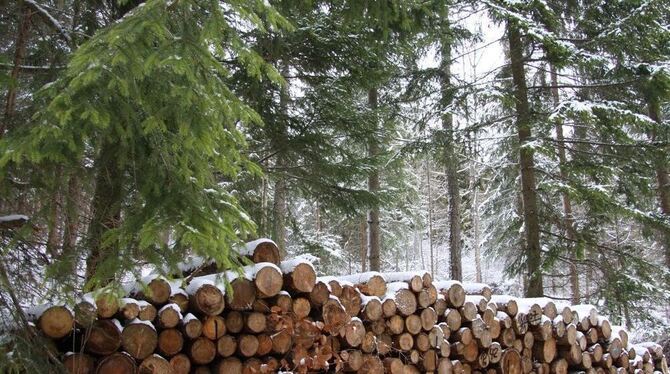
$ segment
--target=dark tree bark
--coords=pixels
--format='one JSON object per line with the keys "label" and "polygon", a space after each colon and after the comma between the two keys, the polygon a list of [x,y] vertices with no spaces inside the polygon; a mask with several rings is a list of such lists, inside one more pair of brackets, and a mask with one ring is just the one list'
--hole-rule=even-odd
{"label": "dark tree bark", "polygon": [[461,234],[461,201],[459,184],[458,167],[459,165],[454,136],[454,127],[452,114],[445,108],[452,103],[454,89],[451,84],[451,73],[450,69],[451,59],[451,46],[449,40],[443,39],[441,49],[441,65],[440,67],[442,76],[441,85],[441,101],[444,113],[441,118],[442,122],[442,126],[445,133],[445,145],[444,143],[447,184],[447,191],[449,202],[449,232],[450,254],[450,271],[451,279],[462,281],[462,257]]}
{"label": "dark tree bark", "polygon": [[20,7],[22,13],[18,33],[16,39],[13,66],[10,76],[10,83],[8,88],[5,108],[3,121],[0,124],[0,139],[9,128],[12,117],[15,111],[19,72],[21,71],[21,66],[25,57],[26,47],[31,26],[31,21],[33,13],[31,9],[27,6]]}
{"label": "dark tree bark", "polygon": [[[376,203],[368,212],[368,238],[369,270],[374,271],[380,271],[380,239],[379,220],[380,212],[379,207]],[[375,167],[370,173],[368,177],[368,191],[373,194],[377,194],[380,189],[380,171]],[[368,156],[373,159],[379,155],[379,147],[377,134],[373,134],[370,138],[368,146]],[[376,88],[368,90],[368,104],[372,110],[376,110],[378,103],[378,92]]]}
{"label": "dark tree bark", "polygon": [[359,233],[359,254],[361,261],[361,272],[366,272],[367,270],[368,247],[367,246],[367,220],[365,216],[360,218]]}
{"label": "dark tree bark", "polygon": [[[580,293],[579,278],[576,265],[577,260],[574,250],[574,245],[576,237],[572,207],[572,203],[567,192],[562,192],[561,196],[564,216],[564,223],[566,236],[568,239],[568,245],[569,257],[571,260],[570,269],[571,300],[573,304],[580,304]],[[559,173],[562,180],[566,180],[568,176],[566,166],[567,160],[562,121],[556,120],[555,127],[558,146],[559,169]],[[551,92],[554,106],[558,106],[560,100],[559,95],[557,72],[555,67],[552,63],[550,66]]]}
{"label": "dark tree bark", "polygon": [[[286,118],[287,120],[287,110],[290,99],[288,81],[281,89],[280,94],[280,104],[281,118],[278,131],[273,141],[273,145],[277,153],[276,164],[277,174],[274,189],[272,227],[272,236],[278,247],[282,256],[286,255],[287,236],[286,235],[286,220],[288,212],[287,205],[287,197],[288,189],[286,176],[283,174],[287,165],[285,150],[287,139]],[[287,77],[289,73],[288,65],[284,63],[282,67],[282,76]]]}
{"label": "dark tree bark", "polygon": [[[667,155],[661,154],[655,158],[654,165],[658,192],[659,206],[662,214],[666,217],[670,217],[670,181],[669,168],[667,160]],[[666,267],[670,269],[670,231],[664,230],[661,234],[663,241],[664,256]],[[651,101],[648,103],[649,109],[649,115],[651,119],[660,125],[661,123],[661,112],[660,105],[656,102]],[[651,141],[658,141],[658,134],[655,128],[651,134]]]}
{"label": "dark tree bark", "polygon": [[519,159],[522,189],[524,228],[526,243],[525,253],[526,258],[528,285],[526,292],[526,297],[539,297],[543,295],[543,279],[541,267],[542,261],[540,242],[540,232],[537,201],[536,183],[534,169],[534,150],[529,144],[532,140],[532,129],[530,109],[527,94],[527,89],[523,56],[524,47],[518,26],[511,20],[507,26],[510,54],[516,112],[516,125],[519,142]]}

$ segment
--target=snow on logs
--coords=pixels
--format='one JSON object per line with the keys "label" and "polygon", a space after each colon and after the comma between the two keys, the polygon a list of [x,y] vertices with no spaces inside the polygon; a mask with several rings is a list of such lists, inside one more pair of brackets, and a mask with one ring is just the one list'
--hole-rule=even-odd
{"label": "snow on logs", "polygon": [[282,371],[305,372],[411,373],[472,373],[485,374],[640,373],[667,372],[667,364],[660,347],[652,343],[631,345],[625,330],[612,324],[591,305],[568,306],[547,298],[526,299],[494,294],[487,284],[434,280],[426,271],[389,273],[369,272],[337,277],[317,277],[310,256],[281,261],[276,245],[265,238],[248,244],[238,252],[255,262],[239,271],[216,273],[212,263],[199,259],[180,269],[188,277],[186,281],[173,281],[157,276],[149,276],[124,288],[125,298],[110,292],[88,295],[71,309],[63,305],[48,305],[32,308],[29,312],[39,331],[60,349],[64,368],[71,373],[266,373]]}

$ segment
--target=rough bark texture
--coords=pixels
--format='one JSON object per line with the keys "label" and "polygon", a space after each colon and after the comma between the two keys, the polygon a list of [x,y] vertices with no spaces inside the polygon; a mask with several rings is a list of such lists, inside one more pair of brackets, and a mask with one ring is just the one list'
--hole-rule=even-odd
{"label": "rough bark texture", "polygon": [[[276,137],[273,141],[273,147],[277,153],[276,163],[275,166],[278,172],[276,178],[274,190],[272,230],[273,238],[279,249],[283,257],[286,253],[286,244],[287,240],[286,233],[286,220],[288,212],[287,205],[287,199],[288,189],[286,177],[283,173],[285,168],[288,166],[285,151],[286,144],[288,135],[287,134],[286,123],[280,119],[280,127],[277,131]],[[288,83],[281,88],[280,95],[280,109],[282,117],[286,118],[289,99],[289,88]],[[282,68],[282,74],[285,78],[289,71],[288,67],[285,63]]]}
{"label": "rough bark texture", "polygon": [[13,67],[10,76],[10,84],[8,89],[3,121],[0,124],[0,139],[8,128],[15,109],[18,82],[18,78],[21,66],[25,57],[26,50],[26,46],[31,25],[31,20],[33,13],[28,6],[21,6],[22,11],[21,20],[16,40]]}
{"label": "rough bark texture", "polygon": [[527,269],[528,285],[526,289],[526,297],[539,297],[543,295],[543,280],[541,268],[542,263],[540,241],[540,232],[538,212],[536,184],[534,168],[534,149],[528,144],[532,141],[531,126],[531,115],[528,101],[523,52],[523,44],[518,26],[510,21],[507,26],[511,63],[511,69],[514,86],[514,94],[516,110],[516,125],[519,142],[519,159],[521,180],[525,241],[525,250]]}
{"label": "rough bark texture", "polygon": [[[380,212],[379,208],[376,204],[368,211],[368,243],[369,265],[369,270],[374,271],[380,271],[380,233],[379,222]],[[368,191],[374,194],[378,193],[380,189],[380,171],[375,167],[370,173],[368,177]],[[374,138],[378,135],[374,134],[368,144],[368,156],[374,159],[379,153],[379,147],[378,140]],[[368,93],[368,104],[372,110],[376,110],[378,103],[378,94],[377,89],[370,89]]]}
{"label": "rough bark texture", "polygon": [[[655,169],[658,192],[659,206],[662,214],[666,217],[670,217],[670,182],[669,167],[666,159],[660,154],[654,165]],[[670,269],[670,233],[666,230],[661,235],[664,239],[664,251],[666,267]],[[650,102],[649,105],[649,117],[660,125],[661,123],[661,110],[659,104]],[[657,133],[655,129],[651,135],[653,141],[657,141]]]}
{"label": "rough bark texture", "polygon": [[361,272],[367,272],[367,260],[368,256],[367,245],[367,221],[365,216],[361,220],[359,227],[359,254],[361,261]]}
{"label": "rough bark texture", "polygon": [[[567,192],[562,192],[561,196],[562,200],[564,219],[565,233],[568,240],[567,244],[570,258],[571,260],[570,269],[571,302],[578,305],[580,301],[580,296],[579,277],[577,271],[576,260],[577,262],[574,246],[576,238],[572,208],[572,203]],[[562,121],[557,120],[555,124],[556,135],[558,144],[559,172],[562,180],[566,180],[568,176],[567,171],[565,166],[567,162],[566,149],[564,141],[563,126]],[[557,74],[555,66],[550,64],[551,93],[554,106],[558,106],[560,100],[559,95]]]}
{"label": "rough bark texture", "polygon": [[[458,159],[455,147],[453,118],[451,113],[443,109],[445,112],[442,116],[442,126],[445,133],[445,158],[447,182],[447,191],[449,202],[449,232],[450,254],[450,269],[451,279],[456,280],[462,280],[462,259],[461,236],[461,201],[459,185],[458,168]],[[453,99],[453,89],[450,78],[451,76],[450,66],[451,62],[451,47],[448,41],[442,40],[441,52],[442,62],[440,67],[442,75],[441,86],[441,102],[444,107],[450,105]]]}

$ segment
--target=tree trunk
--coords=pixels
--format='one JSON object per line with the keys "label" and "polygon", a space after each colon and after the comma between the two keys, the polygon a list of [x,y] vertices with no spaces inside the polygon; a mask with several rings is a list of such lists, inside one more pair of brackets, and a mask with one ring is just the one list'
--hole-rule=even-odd
{"label": "tree trunk", "polygon": [[359,254],[361,261],[361,272],[366,272],[367,270],[368,247],[367,246],[367,221],[365,216],[361,218],[359,229]]}
{"label": "tree trunk", "polygon": [[9,128],[10,122],[15,110],[18,82],[18,78],[20,70],[20,65],[22,64],[25,57],[26,47],[31,24],[31,20],[33,13],[28,6],[19,6],[22,10],[22,14],[15,46],[15,50],[13,66],[10,76],[10,80],[8,89],[3,121],[0,124],[0,140]]}
{"label": "tree trunk", "polygon": [[532,141],[531,126],[531,117],[528,99],[523,54],[523,46],[519,27],[511,21],[507,24],[511,63],[511,69],[514,86],[514,94],[516,110],[516,125],[519,142],[519,160],[521,177],[524,225],[526,244],[525,252],[527,264],[528,285],[526,292],[526,297],[539,297],[543,295],[543,281],[541,265],[542,261],[540,242],[540,232],[537,202],[537,195],[534,168],[534,149],[528,144]]}
{"label": "tree trunk", "polygon": [[[655,171],[658,190],[659,205],[661,212],[666,218],[670,216],[670,179],[667,160],[667,155],[663,154],[657,156],[656,160],[654,162]],[[661,234],[663,243],[664,255],[666,267],[670,269],[670,232],[666,228]],[[661,125],[661,111],[659,103],[649,102],[649,115],[652,120]],[[658,134],[656,129],[653,129],[651,135],[652,141],[657,141]]]}
{"label": "tree trunk", "polygon": [[[567,192],[562,192],[561,196],[563,208],[565,232],[568,240],[567,245],[571,262],[570,269],[571,300],[573,304],[580,304],[580,295],[579,278],[577,270],[577,257],[574,249],[576,237],[571,201]],[[555,127],[558,146],[559,170],[561,179],[565,182],[568,176],[567,171],[565,166],[567,162],[566,149],[564,141],[563,126],[561,120],[556,120]],[[551,91],[554,107],[558,106],[560,101],[556,68],[553,64],[550,64]]]}
{"label": "tree trunk", "polygon": [[75,247],[77,239],[79,235],[80,197],[81,192],[79,182],[79,177],[74,173],[69,176],[67,191],[67,195],[65,199],[64,228],[61,255],[62,259],[71,263],[73,267],[76,263],[76,258]]}
{"label": "tree trunk", "polygon": [[451,61],[451,47],[448,40],[443,40],[441,48],[441,65],[440,67],[442,75],[441,86],[441,102],[444,113],[441,118],[443,130],[445,131],[445,156],[447,183],[447,191],[449,202],[449,232],[450,254],[450,269],[451,279],[456,280],[462,280],[462,259],[461,236],[461,201],[458,174],[458,160],[455,148],[453,118],[447,107],[452,104],[454,91],[450,81],[451,75],[450,67]]}
{"label": "tree trunk", "polygon": [[432,200],[431,177],[431,173],[430,160],[426,160],[427,189],[428,209],[428,236],[429,248],[430,258],[429,256],[430,264],[430,268],[431,276],[435,277],[435,272],[434,265],[435,261],[434,257],[433,240],[433,207]]}
{"label": "tree trunk", "polygon": [[[368,211],[368,239],[369,269],[372,271],[380,271],[380,234],[379,221],[380,211],[377,203]],[[368,177],[368,189],[370,193],[377,194],[380,189],[380,174],[379,169],[375,167],[370,173]],[[379,146],[376,133],[370,137],[368,148],[368,156],[372,159],[376,158],[379,153]],[[378,104],[378,92],[376,88],[368,90],[368,103],[372,111],[377,110]],[[379,124],[375,124],[377,128]]]}
{"label": "tree trunk", "polygon": [[[471,161],[470,176],[471,177],[470,184],[470,188],[472,195],[472,202],[471,211],[473,235],[473,245],[475,254],[476,282],[481,284],[482,280],[481,257],[480,219],[479,210],[479,198],[477,182],[477,174],[475,162]],[[475,131],[473,142],[473,150],[475,150],[477,145],[477,134]],[[473,151],[473,160],[476,156],[476,151]]]}
{"label": "tree trunk", "polygon": [[[120,218],[121,201],[123,197],[123,172],[117,161],[115,151],[115,145],[107,143],[102,147],[100,155],[96,163],[97,172],[95,190],[91,203],[92,218],[89,224],[87,236],[90,253],[86,261],[87,266],[86,273],[86,282],[90,281],[96,273],[99,264],[107,258],[116,257],[117,249],[110,246],[103,246],[104,235],[110,230],[118,226]],[[105,277],[112,277],[114,274],[101,274]]]}
{"label": "tree trunk", "polygon": [[[277,152],[277,158],[276,162],[277,176],[274,188],[273,215],[273,227],[272,232],[274,240],[277,244],[283,258],[286,254],[286,248],[287,242],[286,233],[287,201],[287,194],[288,190],[286,178],[284,174],[284,170],[287,166],[287,162],[284,148],[286,143],[287,137],[286,119],[288,115],[287,111],[289,100],[289,87],[287,81],[286,85],[282,86],[280,93],[280,104],[281,118],[279,126],[281,127],[278,131],[277,137],[274,141],[274,147]],[[289,71],[288,66],[285,62],[282,67],[282,75],[287,78]]]}

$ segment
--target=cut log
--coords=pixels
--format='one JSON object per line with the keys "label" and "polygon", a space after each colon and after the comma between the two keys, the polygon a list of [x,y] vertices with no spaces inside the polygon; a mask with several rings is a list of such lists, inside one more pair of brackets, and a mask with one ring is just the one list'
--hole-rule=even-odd
{"label": "cut log", "polygon": [[95,359],[89,355],[82,353],[73,353],[71,352],[63,358],[63,365],[69,374],[90,374],[94,372],[95,366]]}
{"label": "cut log", "polygon": [[236,334],[241,332],[244,327],[244,318],[243,314],[237,311],[230,311],[225,318],[226,330],[230,333]]}
{"label": "cut log", "polygon": [[342,286],[342,292],[339,298],[346,311],[349,316],[354,317],[358,316],[361,310],[362,304],[362,298],[360,293],[355,287],[347,285]]}
{"label": "cut log", "polygon": [[420,365],[424,372],[433,372],[437,369],[438,363],[438,356],[434,350],[429,350],[424,352]]}
{"label": "cut log", "polygon": [[157,321],[158,327],[166,329],[173,328],[179,325],[182,319],[181,311],[177,304],[172,303],[164,305],[158,312]]}
{"label": "cut log", "polygon": [[271,353],[272,351],[272,340],[269,334],[260,334],[256,335],[258,340],[258,343],[257,356],[265,356]]}
{"label": "cut log", "polygon": [[214,359],[216,355],[217,351],[215,344],[210,340],[204,337],[200,337],[193,341],[192,341],[188,350],[188,354],[191,359],[193,364],[198,365],[205,365],[211,363]]}
{"label": "cut log", "polygon": [[185,291],[180,289],[179,292],[174,293],[174,290],[168,301],[169,303],[173,303],[178,305],[181,311],[183,312],[188,310],[189,303],[189,299],[188,296]]}
{"label": "cut log", "polygon": [[281,263],[281,258],[278,246],[270,239],[260,239],[247,243],[244,247],[240,249],[240,254],[244,255],[250,258],[254,263],[258,264],[264,262],[268,262],[277,265]]}
{"label": "cut log", "polygon": [[123,349],[134,358],[138,360],[143,360],[152,354],[156,348],[158,343],[158,336],[155,329],[151,323],[140,321],[136,319],[126,326],[121,333],[121,345]]}
{"label": "cut log", "polygon": [[422,327],[422,322],[420,316],[416,315],[412,314],[414,315],[410,315],[405,318],[405,327],[406,331],[413,335],[417,334],[421,331]]}
{"label": "cut log", "polygon": [[557,352],[556,343],[554,339],[548,339],[544,341],[537,341],[533,346],[533,357],[537,360],[543,363],[551,363],[555,357]]}
{"label": "cut log", "polygon": [[345,309],[338,299],[334,298],[330,298],[324,305],[322,309],[322,317],[324,324],[324,331],[332,333],[336,333],[347,324],[351,320]]}
{"label": "cut log", "polygon": [[462,318],[460,313],[458,309],[448,308],[444,315],[444,320],[452,331],[455,331],[461,328],[462,324]]}
{"label": "cut log", "polygon": [[255,284],[250,280],[242,277],[238,277],[231,282],[232,294],[226,294],[226,303],[228,308],[237,311],[251,310],[256,297],[257,292]]}
{"label": "cut log", "polygon": [[511,349],[506,349],[503,353],[500,362],[500,368],[501,374],[518,374],[523,372],[522,369],[521,357],[517,350]]}
{"label": "cut log", "polygon": [[142,361],[139,367],[138,374],[172,374],[172,368],[169,362],[164,358],[155,354],[148,357]]}
{"label": "cut log", "polygon": [[96,307],[93,302],[86,301],[82,301],[77,303],[74,308],[75,322],[78,327],[87,329],[91,327],[97,318],[97,312]]}
{"label": "cut log", "polygon": [[378,297],[362,297],[362,309],[361,314],[364,320],[369,321],[377,321],[383,317],[383,307],[381,302]]}
{"label": "cut log", "polygon": [[226,328],[226,322],[224,318],[220,316],[207,316],[202,323],[202,335],[207,338],[214,341],[225,335],[227,331]]}
{"label": "cut log", "polygon": [[147,284],[145,288],[142,292],[144,299],[152,304],[157,305],[161,305],[165,304],[168,300],[171,294],[171,288],[169,283],[165,280],[161,278],[154,278]]}
{"label": "cut log", "polygon": [[417,308],[417,302],[416,297],[414,293],[408,289],[401,289],[396,292],[394,297],[397,310],[402,316],[408,316],[414,314]]}
{"label": "cut log", "polygon": [[40,316],[37,324],[40,330],[48,337],[54,339],[60,339],[70,334],[74,327],[74,317],[71,311],[67,308],[63,306],[50,306]]}
{"label": "cut log", "polygon": [[361,344],[366,333],[366,330],[361,320],[357,318],[353,318],[347,325],[345,329],[345,341],[349,347],[357,347]]}
{"label": "cut log", "polygon": [[414,337],[409,333],[402,333],[402,334],[394,336],[393,340],[394,344],[393,346],[397,349],[407,352],[411,350],[414,345]]}
{"label": "cut log", "polygon": [[259,343],[257,337],[254,335],[244,334],[239,337],[238,342],[238,352],[241,356],[246,357],[251,357],[255,355],[258,349]]}
{"label": "cut log", "polygon": [[479,355],[479,350],[477,345],[474,341],[469,344],[465,344],[459,341],[456,342],[451,344],[451,348],[452,352],[454,352],[456,357],[462,359],[467,362],[475,362]]}
{"label": "cut log", "polygon": [[384,367],[386,373],[395,374],[403,374],[404,366],[405,366],[401,359],[393,357],[388,357],[383,359],[383,363]]}
{"label": "cut log", "polygon": [[315,307],[319,307],[323,305],[329,298],[331,293],[330,294],[330,289],[329,285],[325,282],[321,281],[317,281],[309,296],[310,301]]}
{"label": "cut log", "polygon": [[344,365],[344,370],[349,372],[358,371],[362,367],[363,363],[363,353],[359,350],[348,350],[340,352],[340,356],[343,361]]}
{"label": "cut log", "polygon": [[228,357],[221,361],[215,365],[213,373],[218,374],[243,374],[243,363],[239,358],[235,357]]}
{"label": "cut log", "polygon": [[292,298],[289,293],[285,291],[281,291],[276,297],[271,300],[273,300],[272,305],[279,307],[282,313],[290,313],[292,310]]}
{"label": "cut log", "polygon": [[388,296],[384,298],[382,302],[382,306],[383,314],[385,318],[389,318],[396,314],[397,312],[397,308],[395,300],[392,296],[390,297],[389,298]]}
{"label": "cut log", "polygon": [[87,337],[85,344],[85,350],[93,354],[104,356],[110,355],[116,351],[121,345],[121,326],[118,321],[105,319],[106,320],[97,320],[87,331]]}
{"label": "cut log", "polygon": [[321,336],[321,331],[316,324],[312,323],[308,318],[303,320],[295,321],[294,325],[293,334],[293,345],[301,347],[308,349],[312,347],[315,343],[317,339]]}
{"label": "cut log", "polygon": [[405,328],[405,319],[398,315],[394,315],[386,323],[391,334],[398,335],[404,332]]}
{"label": "cut log", "polygon": [[310,293],[316,284],[316,273],[311,263],[303,262],[298,259],[288,260],[281,263],[281,268],[284,275],[284,280],[285,288],[292,291],[300,293]]}
{"label": "cut log", "polygon": [[140,311],[138,315],[138,319],[151,322],[155,320],[157,316],[157,311],[156,307],[149,303],[143,300],[142,299],[139,303]]}
{"label": "cut log", "polygon": [[279,354],[285,354],[289,352],[292,346],[292,336],[290,332],[286,329],[278,332],[270,336],[272,340],[272,352]]}
{"label": "cut log", "polygon": [[308,299],[301,297],[293,299],[292,306],[292,310],[297,320],[298,319],[304,319],[310,314],[311,310],[311,305]]}
{"label": "cut log", "polygon": [[484,297],[487,301],[491,299],[492,295],[492,291],[489,285],[482,283],[463,283],[462,286],[467,296],[468,295],[479,295]]}
{"label": "cut log", "polygon": [[235,337],[231,335],[224,335],[218,339],[216,346],[217,346],[217,351],[220,356],[225,357],[229,357],[233,355],[237,350],[237,341]]}
{"label": "cut log", "polygon": [[183,348],[184,341],[183,336],[181,332],[175,329],[165,329],[160,332],[158,336],[158,350],[163,356],[167,357],[171,357],[178,354]]}
{"label": "cut log", "polygon": [[189,374],[191,370],[191,362],[188,356],[183,353],[179,353],[171,358],[169,362],[172,368],[172,374]]}
{"label": "cut log", "polygon": [[505,312],[511,317],[515,317],[519,311],[517,302],[515,298],[510,296],[502,295],[493,295],[490,301],[494,303],[499,311]]}
{"label": "cut log", "polygon": [[138,303],[135,299],[127,298],[123,298],[119,300],[120,305],[119,312],[116,314],[123,320],[132,320],[139,317],[140,307]]}
{"label": "cut log", "polygon": [[368,354],[363,354],[363,360],[362,365],[358,371],[358,373],[365,374],[384,374],[384,367],[382,362],[380,358],[376,355]]}
{"label": "cut log", "polygon": [[181,328],[180,326],[182,332],[188,339],[193,340],[201,336],[202,332],[202,322],[193,315],[189,313],[181,320]]}
{"label": "cut log", "polygon": [[449,307],[454,308],[458,308],[462,306],[465,300],[465,291],[461,283],[457,281],[442,281],[438,282],[434,282],[434,285],[438,291],[444,295],[447,303]]}
{"label": "cut log", "polygon": [[438,292],[436,288],[432,285],[428,286],[430,287],[425,287],[417,293],[417,301],[418,305],[422,308],[427,308],[433,305],[437,299]]}
{"label": "cut log", "polygon": [[383,297],[386,293],[387,288],[386,283],[387,283],[385,277],[381,274],[377,272],[368,272],[349,275],[340,277],[341,280],[355,284],[362,294],[369,296]]}
{"label": "cut log", "polygon": [[189,292],[190,308],[194,311],[206,315],[219,315],[224,310],[225,304],[225,300],[224,293],[217,287],[215,285],[206,283],[194,286],[193,281],[186,290]]}
{"label": "cut log", "polygon": [[107,374],[130,373],[137,373],[137,366],[134,359],[126,353],[114,353],[101,359],[97,366],[96,370],[96,374]]}
{"label": "cut log", "polygon": [[118,311],[119,307],[119,299],[114,293],[110,292],[104,292],[97,296],[95,300],[96,308],[99,318],[106,319],[112,318]]}
{"label": "cut log", "polygon": [[[267,327],[267,318],[265,314],[257,312],[252,312],[246,316],[245,323],[245,330],[253,334],[258,334],[265,331]],[[298,300],[305,300],[309,308],[309,302],[305,299],[295,299]],[[294,312],[296,309],[294,305]],[[306,317],[306,314],[304,317],[300,317],[302,318]]]}

